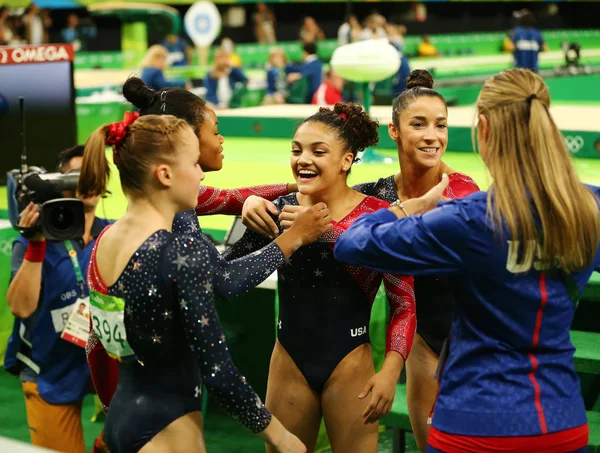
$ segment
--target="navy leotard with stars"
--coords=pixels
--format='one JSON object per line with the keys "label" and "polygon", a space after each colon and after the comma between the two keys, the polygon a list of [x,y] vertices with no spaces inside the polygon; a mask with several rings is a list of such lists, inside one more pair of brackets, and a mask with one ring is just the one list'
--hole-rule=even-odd
{"label": "navy leotard with stars", "polygon": [[271,417],[258,396],[237,369],[231,360],[213,300],[213,266],[205,244],[194,236],[178,235],[161,229],[147,239],[134,254],[116,283],[107,288],[98,272],[95,255],[101,236],[97,240],[88,271],[88,283],[90,290],[125,299],[124,323],[127,341],[134,353],[130,360],[119,362],[118,385],[110,405],[105,426],[105,437],[112,453],[137,451],[170,423],[185,414],[201,410],[200,390],[203,382],[228,413],[254,432],[260,432],[268,426]]}
{"label": "navy leotard with stars", "polygon": [[262,282],[286,262],[282,251],[274,242],[270,242],[261,249],[261,253],[244,256],[231,260],[226,260],[218,251],[210,239],[202,231],[199,224],[197,215],[193,209],[176,215],[173,225],[173,233],[191,234],[204,244],[214,267],[213,277],[215,293],[221,297],[228,300],[235,296],[255,287]]}

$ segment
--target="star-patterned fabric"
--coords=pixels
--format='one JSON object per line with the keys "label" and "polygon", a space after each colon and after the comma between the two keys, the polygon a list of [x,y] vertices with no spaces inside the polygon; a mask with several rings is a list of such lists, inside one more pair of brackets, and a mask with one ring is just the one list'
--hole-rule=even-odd
{"label": "star-patterned fabric", "polygon": [[[456,287],[451,278],[446,276],[417,276],[414,280],[414,285],[416,301],[417,332],[436,354],[440,354],[445,340],[449,335],[452,316],[452,308],[455,302]],[[394,175],[371,182],[363,183],[352,187],[356,190],[366,195],[373,196],[386,201],[391,204],[398,199]],[[480,190],[473,179],[466,175],[459,173],[451,173],[449,177],[449,184],[443,195],[449,199],[460,198]]]}
{"label": "star-patterned fabric", "polygon": [[[320,238],[318,242],[301,248],[278,271],[278,287],[280,304],[279,319],[279,341],[290,354],[313,388],[318,392],[335,367],[353,348],[369,341],[367,330],[370,316],[370,310],[380,284],[384,280],[390,306],[390,318],[388,329],[387,349],[397,351],[406,359],[411,347],[416,326],[415,309],[412,277],[390,275],[352,266],[347,266],[335,260],[332,252],[335,241],[360,215],[387,207],[388,203],[373,197],[367,197],[342,220],[334,223],[334,228]],[[248,229],[242,238],[224,255],[229,259],[246,254],[253,250],[259,250],[269,240]],[[275,203],[280,212],[285,205],[298,205],[296,194],[280,197]]]}
{"label": "star-patterned fabric", "polygon": [[196,213],[192,210],[177,213],[173,225],[173,233],[193,235],[196,239],[204,244],[214,268],[213,280],[215,292],[221,297],[228,300],[255,287],[261,283],[286,262],[282,250],[273,242],[267,243],[259,252],[232,260],[227,260],[221,255],[212,242],[201,230]]}
{"label": "star-patterned fabric", "polygon": [[[124,299],[125,303],[124,322],[127,340],[134,353],[135,360],[119,364],[119,384],[113,399],[113,391],[102,381],[106,377],[109,381],[109,387],[115,386],[110,377],[96,367],[93,380],[103,404],[107,405],[110,400],[123,402],[127,395],[118,394],[127,391],[121,387],[133,379],[149,392],[163,393],[172,400],[193,401],[189,405],[182,404],[176,407],[187,407],[189,411],[200,410],[200,389],[203,382],[229,414],[253,431],[260,432],[270,423],[270,415],[254,391],[237,369],[231,359],[215,307],[213,295],[213,265],[205,244],[195,236],[174,234],[165,230],[159,230],[147,239],[134,254],[116,282],[108,288],[104,283],[96,265],[96,247],[102,241],[100,236],[93,251],[87,277],[90,290]],[[109,406],[106,431],[119,424],[127,424],[138,403],[138,399],[129,399],[128,415],[121,414],[123,408]],[[92,332],[87,347],[89,354],[95,356],[96,363],[102,363],[112,359],[97,359],[104,353],[102,344]],[[156,406],[153,416],[178,417],[185,414],[169,412],[169,404],[165,404],[165,409]],[[152,388],[153,378],[162,375],[157,388]],[[166,380],[170,382],[167,389],[161,388]],[[173,370],[167,380],[164,375]],[[138,413],[143,418],[148,414]]]}

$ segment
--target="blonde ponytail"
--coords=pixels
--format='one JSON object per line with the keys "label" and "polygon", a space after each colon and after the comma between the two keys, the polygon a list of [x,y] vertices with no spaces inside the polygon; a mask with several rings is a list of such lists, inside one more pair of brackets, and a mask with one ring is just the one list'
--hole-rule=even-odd
{"label": "blonde ponytail", "polygon": [[600,217],[597,197],[579,181],[560,132],[549,112],[550,99],[547,87],[539,75],[523,69],[512,69],[503,72],[486,81],[477,102],[477,111],[487,117],[489,125],[489,134],[486,144],[485,160],[494,181],[488,193],[488,213],[500,231],[506,225],[512,241],[519,241],[519,253],[515,268],[527,272],[533,266],[538,269],[543,269],[557,264],[567,272],[576,272],[590,265],[596,253],[600,238]]}

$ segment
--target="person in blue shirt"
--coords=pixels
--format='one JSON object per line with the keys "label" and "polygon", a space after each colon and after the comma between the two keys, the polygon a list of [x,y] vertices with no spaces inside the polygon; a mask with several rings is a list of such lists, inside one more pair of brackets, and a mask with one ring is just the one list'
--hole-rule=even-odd
{"label": "person in blue shirt", "polygon": [[525,9],[514,14],[519,20],[519,26],[512,31],[510,37],[512,44],[512,49],[515,61],[515,67],[529,69],[535,72],[539,70],[538,63],[539,52],[543,51],[547,51],[548,47],[544,40],[540,31],[534,27],[535,23],[535,19],[533,15],[529,10]]}
{"label": "person in blue shirt", "polygon": [[206,100],[211,108],[228,108],[232,98],[236,89],[241,88],[247,84],[248,80],[240,68],[232,67],[229,55],[225,49],[220,48],[215,51],[214,55],[213,66],[210,72],[208,72],[204,80],[204,84],[207,90],[206,96]]}
{"label": "person in blue shirt", "polygon": [[61,30],[61,36],[64,42],[73,44],[76,51],[80,49],[81,45],[78,29],[78,16],[75,14],[70,14],[67,18],[67,23],[66,27]]}
{"label": "person in blue shirt", "polygon": [[141,65],[142,73],[140,77],[147,86],[155,90],[158,90],[169,87],[186,88],[191,88],[191,85],[183,79],[165,79],[164,72],[168,66],[168,50],[164,47],[160,45],[152,45],[147,51]]}
{"label": "person in blue shirt", "polygon": [[172,66],[186,66],[192,64],[193,52],[192,46],[182,37],[175,34],[169,34],[161,44],[169,51],[168,57],[169,61]]}
{"label": "person in blue shirt", "polygon": [[579,181],[561,135],[549,112],[550,98],[548,88],[539,75],[525,69],[510,69],[487,79],[477,101],[479,151],[494,181],[488,192],[480,192],[435,206],[448,182],[447,177],[423,197],[409,200],[360,218],[337,241],[333,255],[342,262],[381,271],[418,275],[444,274],[453,276],[459,288],[445,361],[441,358],[439,394],[434,409],[427,452],[458,453],[499,451],[508,452],[539,451],[559,453],[587,451],[588,431],[585,409],[573,360],[574,348],[568,336],[577,300],[593,271],[600,269],[600,219],[598,206],[600,189],[586,186]]}
{"label": "person in blue shirt", "polygon": [[[25,402],[32,443],[38,446],[63,451],[84,453],[85,449],[81,417],[82,400],[91,390],[90,374],[84,347],[72,343],[60,337],[69,317],[88,297],[88,288],[81,276],[85,275],[91,251],[96,238],[108,221],[95,215],[99,197],[84,199],[85,215],[85,233],[81,239],[70,241],[48,241],[39,233],[29,239],[19,236],[13,246],[11,262],[11,281],[6,297],[12,313],[16,316],[13,332],[8,342],[5,367],[9,371],[20,376],[25,396]],[[81,168],[84,146],[78,146],[64,151],[60,154],[58,171],[63,173]],[[31,203],[21,214],[19,226],[26,227],[34,225],[39,218],[39,208]],[[97,448],[103,447],[101,436],[96,442]],[[75,193],[64,193],[69,197],[74,197]]]}
{"label": "person in blue shirt", "polygon": [[316,92],[322,81],[323,71],[323,64],[317,55],[317,46],[312,42],[303,44],[303,62],[299,65],[291,65],[286,68],[287,76],[287,82],[291,84],[304,77],[308,80],[308,91],[305,102],[307,104],[311,104],[315,92]]}
{"label": "person in blue shirt", "polygon": [[267,85],[263,104],[283,104],[287,95],[287,88],[284,71],[286,63],[286,56],[284,50],[278,47],[270,48],[268,60],[266,67],[266,73]]}

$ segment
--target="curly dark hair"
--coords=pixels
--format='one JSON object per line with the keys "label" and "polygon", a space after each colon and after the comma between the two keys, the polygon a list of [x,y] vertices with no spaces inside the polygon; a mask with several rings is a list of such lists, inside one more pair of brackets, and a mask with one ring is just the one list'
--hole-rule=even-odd
{"label": "curly dark hair", "polygon": [[338,133],[339,138],[342,142],[347,150],[355,155],[355,163],[357,160],[356,155],[368,147],[376,145],[379,139],[379,122],[370,118],[368,114],[364,111],[361,105],[350,103],[337,102],[333,108],[323,107],[319,108],[318,112],[304,120],[301,124],[312,122],[319,122],[327,126]]}

